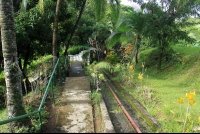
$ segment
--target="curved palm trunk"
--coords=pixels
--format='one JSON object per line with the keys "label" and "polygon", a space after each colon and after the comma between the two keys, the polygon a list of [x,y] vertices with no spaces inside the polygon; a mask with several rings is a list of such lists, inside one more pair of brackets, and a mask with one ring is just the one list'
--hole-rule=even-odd
{"label": "curved palm trunk", "polygon": [[[23,98],[22,92],[21,81],[22,72],[21,72],[17,59],[17,48],[16,41],[15,28],[14,21],[13,4],[12,0],[0,0],[0,13],[1,23],[0,21],[1,27],[1,33],[2,47],[2,51],[4,59],[4,69],[6,86],[7,98],[7,107],[8,119],[11,118],[25,114],[26,114]],[[12,132],[14,131],[14,126],[16,126],[20,127],[24,125],[27,126],[31,125],[31,121],[28,117],[9,123],[9,127]]]}
{"label": "curved palm trunk", "polygon": [[53,61],[53,68],[56,64],[57,60],[57,35],[58,31],[57,33],[58,29],[59,16],[60,8],[62,0],[57,0],[56,11],[56,12],[53,28],[53,32],[52,47]]}
{"label": "curved palm trunk", "polygon": [[136,65],[138,62],[138,57],[139,49],[141,42],[141,36],[139,34],[137,37],[136,51],[135,59]]}
{"label": "curved palm trunk", "polygon": [[65,57],[67,55],[67,51],[72,40],[72,38],[75,32],[77,26],[81,18],[85,5],[87,0],[84,0],[83,4],[80,11],[79,16],[74,27],[69,40],[65,50],[64,55]]}

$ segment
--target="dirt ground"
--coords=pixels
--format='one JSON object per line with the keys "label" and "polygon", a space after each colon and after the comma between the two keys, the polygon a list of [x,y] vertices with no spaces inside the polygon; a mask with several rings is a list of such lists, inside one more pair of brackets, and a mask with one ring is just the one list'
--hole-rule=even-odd
{"label": "dirt ground", "polygon": [[[59,105],[53,105],[53,101],[51,99],[47,99],[46,102],[45,106],[46,105],[48,109],[47,111],[49,112],[49,116],[47,117],[50,117],[46,120],[48,120],[46,124],[44,126],[44,133],[54,133],[55,123],[56,125],[57,112],[59,109]],[[58,91],[54,94],[55,100],[60,100],[58,99],[62,94],[62,90],[63,92],[64,88],[63,86],[62,88],[58,89]]]}
{"label": "dirt ground", "polygon": [[93,106],[93,114],[94,128],[95,133],[103,133],[104,131],[103,130],[102,117],[100,113],[100,109],[95,103]]}

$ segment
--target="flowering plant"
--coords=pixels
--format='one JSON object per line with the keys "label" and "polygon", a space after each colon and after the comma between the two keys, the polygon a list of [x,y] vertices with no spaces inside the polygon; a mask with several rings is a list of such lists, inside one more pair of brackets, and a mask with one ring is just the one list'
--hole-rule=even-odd
{"label": "flowering plant", "polygon": [[117,64],[118,62],[118,58],[116,52],[115,55],[113,51],[112,51],[110,52],[109,52],[105,59],[109,64],[109,69],[112,75],[113,71],[114,73],[114,68]]}
{"label": "flowering plant", "polygon": [[[189,116],[190,115],[189,108],[190,106],[190,110],[191,112],[191,107],[192,105],[196,105],[197,103],[196,104],[196,99],[194,99],[195,94],[196,96],[195,92],[189,92],[191,93],[186,93],[186,98],[188,102],[188,105],[186,113],[186,118],[184,122],[183,132],[187,131],[186,127],[187,119]],[[181,104],[183,104],[184,100],[184,98],[180,97],[182,98],[178,98],[178,102],[180,103],[180,107],[181,115],[182,117]]]}

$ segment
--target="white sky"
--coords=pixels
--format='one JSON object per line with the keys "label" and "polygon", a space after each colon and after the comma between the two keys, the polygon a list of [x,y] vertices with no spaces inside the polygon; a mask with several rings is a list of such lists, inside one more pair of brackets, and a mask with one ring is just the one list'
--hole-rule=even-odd
{"label": "white sky", "polygon": [[[131,2],[127,0],[121,0],[121,4],[122,4],[134,7],[135,12],[136,11],[139,11],[140,10],[140,6],[136,3],[131,1]],[[146,3],[148,0],[145,0]],[[192,15],[192,17],[193,17],[193,16]]]}
{"label": "white sky", "polygon": [[127,0],[121,0],[121,4],[122,4],[134,7],[134,8],[136,11],[140,10],[140,6],[137,4],[133,2],[131,2]]}

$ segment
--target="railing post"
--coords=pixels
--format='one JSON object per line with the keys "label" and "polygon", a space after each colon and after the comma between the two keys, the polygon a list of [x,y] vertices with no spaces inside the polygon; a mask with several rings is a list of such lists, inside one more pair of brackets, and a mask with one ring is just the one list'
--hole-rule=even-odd
{"label": "railing post", "polygon": [[39,115],[40,125],[42,133],[43,133],[42,120],[42,118],[40,113],[39,111]]}
{"label": "railing post", "polygon": [[59,72],[60,84],[60,86],[62,86],[61,75],[60,62],[60,60],[58,64]]}
{"label": "railing post", "polygon": [[53,78],[54,82],[54,86],[56,86],[56,73],[54,71]]}
{"label": "railing post", "polygon": [[54,96],[53,87],[53,81],[51,81],[52,94],[53,100],[54,106],[55,104]]}
{"label": "railing post", "polygon": [[68,62],[68,57],[66,55],[65,59],[64,70],[65,77],[67,77],[67,75],[66,72],[67,74],[66,69],[66,65]]}

